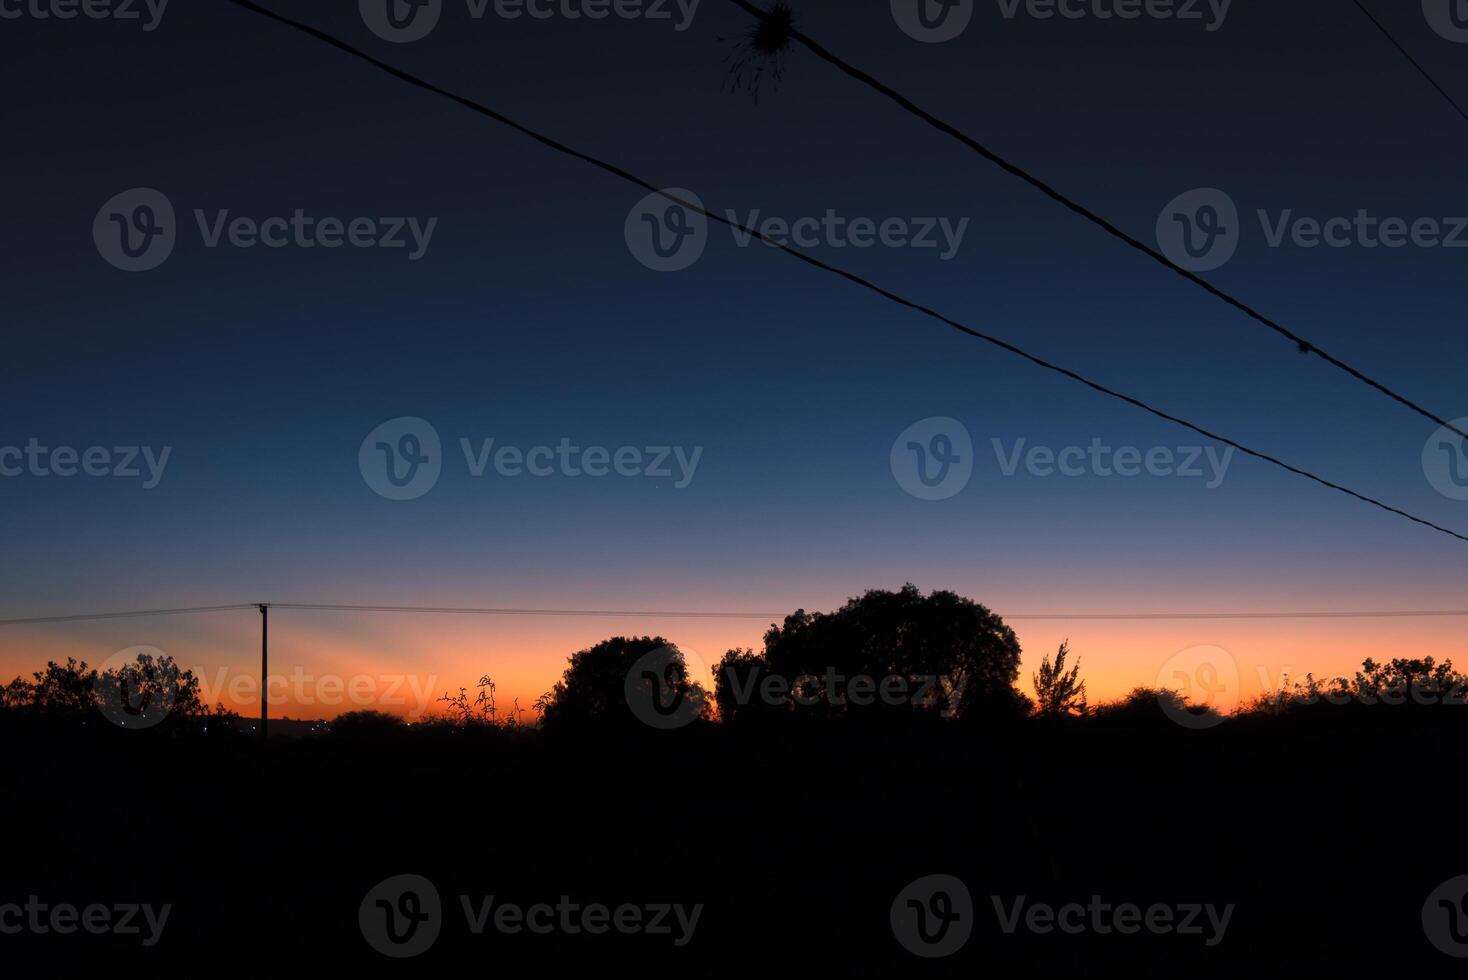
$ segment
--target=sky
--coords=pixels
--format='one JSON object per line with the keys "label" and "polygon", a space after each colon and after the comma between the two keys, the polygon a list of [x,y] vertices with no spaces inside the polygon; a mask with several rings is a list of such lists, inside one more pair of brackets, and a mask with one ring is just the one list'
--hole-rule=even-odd
{"label": "sky", "polygon": [[[1198,648],[1226,650],[1245,694],[1293,675],[1348,672],[1365,657],[1443,655],[1467,662],[1460,619],[1053,621],[1040,614],[1458,609],[1468,545],[1256,461],[1235,455],[1220,478],[1007,466],[1014,453],[1099,445],[1176,453],[1220,447],[714,226],[689,266],[661,272],[638,259],[641,190],[228,2],[167,5],[155,21],[42,17],[13,2],[0,22],[8,184],[2,250],[8,356],[0,361],[0,465],[8,447],[138,448],[139,476],[0,475],[0,618],[254,602],[721,611],[829,610],[869,588],[953,589],[1008,617],[1024,648],[1022,680],[1067,637],[1096,701],[1157,681]],[[869,245],[819,233],[811,253],[1184,418],[1465,534],[1468,504],[1434,487],[1434,423],[1329,368],[799,49],[758,93],[729,90],[729,57],[751,21],[726,0],[658,17],[569,18],[586,0],[564,0],[518,19],[448,0],[427,37],[396,44],[375,34],[356,3],[276,3],[268,4],[538,130],[747,222],[836,218],[964,231],[951,248]],[[1198,20],[1096,17],[1113,3],[1071,5],[1085,17],[1036,17],[1026,5],[974,0],[966,29],[941,43],[910,37],[901,5],[808,0],[795,6],[803,30],[1151,245],[1179,195],[1212,187],[1238,208],[1236,253],[1207,278],[1450,420],[1464,415],[1461,250],[1439,246],[1270,244],[1271,230],[1300,218],[1436,219],[1447,236],[1468,207],[1460,173],[1468,125],[1350,3],[1237,1]],[[758,647],[770,619],[435,616],[277,610],[271,617],[272,663],[286,690],[271,714],[321,718],[368,705],[419,715],[438,694],[494,676],[500,700],[528,705],[555,682],[569,654],[615,633],[661,634],[710,665],[729,647]],[[2,628],[0,675],[23,675],[65,655],[98,661],[143,644],[196,668],[212,701],[253,704],[259,613],[245,611]],[[667,446],[668,475],[510,475],[471,464],[488,439],[493,447],[634,447],[644,469]],[[967,483],[941,500],[915,496],[899,437],[924,419],[955,419],[972,444]],[[1375,14],[1449,92],[1468,100],[1468,51],[1417,5],[1375,2]],[[227,222],[291,218],[297,212],[405,240],[405,247],[234,245]],[[439,438],[436,482],[411,500],[384,497],[376,442],[402,450],[400,418],[423,419]],[[108,229],[136,218],[139,187],[158,192],[173,211],[173,248],[153,269],[126,271]],[[322,678],[361,679],[367,694],[330,698]]]}

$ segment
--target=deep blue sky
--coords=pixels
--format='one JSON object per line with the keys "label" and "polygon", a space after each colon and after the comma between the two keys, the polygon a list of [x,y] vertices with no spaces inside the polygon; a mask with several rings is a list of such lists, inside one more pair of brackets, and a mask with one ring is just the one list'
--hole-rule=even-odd
{"label": "deep blue sky", "polygon": [[[718,227],[702,260],[683,273],[655,274],[628,254],[622,223],[642,192],[286,29],[216,0],[174,1],[156,31],[113,21],[0,20],[7,183],[3,245],[7,350],[0,389],[0,443],[172,445],[166,479],[150,492],[120,480],[0,479],[1,591],[5,615],[259,599],[655,607],[824,608],[867,586],[952,587],[1005,610],[1459,606],[1467,546],[1242,458],[1218,491],[1181,479],[1000,478],[988,440],[1176,447],[1201,441],[758,246],[741,249]],[[460,0],[425,41],[392,46],[371,35],[351,2],[274,5],[661,185],[693,188],[711,208],[779,215],[969,218],[961,252],[820,249],[819,254],[1104,382],[1446,525],[1468,530],[1468,506],[1435,493],[1418,462],[1433,425],[1291,347],[798,50],[781,85],[759,97],[724,91],[724,57],[750,21],[724,0],[703,0],[690,30],[639,20],[470,21]],[[1174,21],[1008,20],[987,0],[958,40],[924,46],[897,29],[887,3],[802,2],[797,11],[809,33],[1147,241],[1168,200],[1194,186],[1226,189],[1246,216],[1238,257],[1208,277],[1449,418],[1465,414],[1462,285],[1468,250],[1265,248],[1253,211],[1417,217],[1468,215],[1462,171],[1468,128],[1346,0],[1235,1],[1220,31]],[[704,446],[696,481],[468,478],[455,444],[460,436],[504,442]],[[438,217],[428,254],[410,263],[402,251],[204,248],[191,209],[258,216],[310,214]],[[356,468],[357,445],[378,422],[406,414],[431,420],[450,453],[440,485],[416,502],[387,502],[370,491]],[[907,424],[940,414],[963,420],[979,449],[973,482],[948,501],[915,501],[893,481],[887,450]],[[180,244],[159,269],[129,275],[100,259],[89,229],[107,198],[138,185],[162,189],[180,213]],[[1449,90],[1468,101],[1468,48],[1432,33],[1415,3],[1375,1],[1380,16]]]}

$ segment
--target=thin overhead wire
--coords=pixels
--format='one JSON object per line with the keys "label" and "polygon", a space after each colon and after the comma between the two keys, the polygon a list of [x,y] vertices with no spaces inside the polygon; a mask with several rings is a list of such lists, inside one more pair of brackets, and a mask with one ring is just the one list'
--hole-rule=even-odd
{"label": "thin overhead wire", "polygon": [[1353,0],[1356,7],[1457,113],[1464,121],[1468,123],[1468,113],[1456,100],[1396,38],[1385,26],[1360,0]]}
{"label": "thin overhead wire", "polygon": [[[788,613],[752,611],[662,610],[424,606],[335,603],[289,603],[257,602],[224,605],[60,615],[0,620],[0,626],[48,624],[175,615],[264,608],[279,610],[421,614],[649,619],[739,619],[781,622]],[[1025,613],[1002,616],[1007,621],[1146,621],[1441,618],[1468,617],[1468,609],[1430,610],[1207,611],[1103,613]]]}
{"label": "thin overhead wire", "polygon": [[[920,107],[910,99],[863,70],[842,59],[801,31],[791,27],[788,35],[818,57],[843,73],[875,90],[932,127],[952,137],[1004,171],[1020,179],[1054,201],[1264,326],[1293,342],[1301,353],[1314,353],[1330,364],[1402,405],[1467,439],[1468,433],[1447,420],[1339,358],[1240,299],[1193,272],[1177,264],[1165,255],[1031,173],[998,154],[978,140]],[[748,0],[729,0],[762,23],[771,13]]]}
{"label": "thin overhead wire", "polygon": [[974,329],[927,306],[893,292],[861,276],[825,262],[794,247],[697,204],[685,200],[624,169],[566,145],[465,96],[450,91],[381,60],[320,29],[292,19],[249,0],[227,0],[233,4],[293,28],[369,64],[413,86],[438,95],[507,126],[549,148],[579,160],[715,221],[736,229],[804,263],[847,280],[904,307],[923,314],[969,336],[1008,351],[1036,365],[1069,378],[1096,391],[1140,408],[1148,413],[1357,500],[1467,543],[1468,536],[1414,515],[1206,429],[1030,353],[1006,341]]}
{"label": "thin overhead wire", "polygon": [[238,604],[127,611],[61,615],[0,620],[0,626],[25,625],[145,617],[155,617],[256,608],[257,604]]}

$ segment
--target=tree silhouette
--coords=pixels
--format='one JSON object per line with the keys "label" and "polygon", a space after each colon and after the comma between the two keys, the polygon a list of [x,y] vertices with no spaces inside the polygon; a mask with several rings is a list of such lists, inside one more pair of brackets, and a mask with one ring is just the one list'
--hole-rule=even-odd
{"label": "tree silhouette", "polygon": [[901,679],[903,689],[915,695],[898,705],[880,698],[872,714],[897,713],[971,718],[1016,718],[1029,710],[1028,699],[1013,687],[1019,670],[1020,646],[1012,630],[987,608],[949,591],[935,591],[925,596],[910,582],[898,591],[871,590],[829,614],[796,611],[766,633],[764,659],[768,671],[791,682],[790,702],[810,706],[811,714],[846,715],[857,707],[847,695],[852,678]]}
{"label": "tree silhouette", "polygon": [[1363,661],[1361,670],[1356,672],[1352,684],[1352,693],[1356,699],[1364,702],[1373,701],[1398,702],[1406,700],[1424,702],[1450,696],[1462,699],[1466,677],[1456,672],[1450,659],[1438,664],[1432,656],[1421,658],[1395,658],[1383,665],[1370,658]]}
{"label": "tree silhouette", "polygon": [[191,670],[181,668],[171,656],[155,656],[146,652],[140,652],[133,663],[126,663],[94,677],[93,693],[101,705],[134,719],[141,725],[157,724],[166,718],[191,718],[208,713],[200,698],[200,682]]}
{"label": "tree silhouette", "polygon": [[1078,681],[1079,659],[1067,672],[1065,668],[1065,662],[1069,652],[1067,639],[1061,643],[1053,664],[1047,655],[1043,658],[1038,671],[1032,678],[1036,693],[1035,711],[1037,715],[1053,717],[1074,714],[1086,715],[1088,708],[1084,681]]}
{"label": "tree silhouette", "polygon": [[791,706],[785,703],[771,704],[758,695],[759,685],[769,674],[768,665],[764,657],[749,649],[735,648],[728,650],[715,669],[715,683],[714,698],[720,722],[727,724],[747,723],[756,719],[788,714]]}
{"label": "tree silhouette", "polygon": [[695,716],[706,718],[710,713],[710,699],[703,686],[690,677],[685,656],[663,637],[618,637],[610,638],[572,655],[561,679],[538,704],[544,704],[543,723],[547,729],[571,728],[589,724],[633,726],[639,724],[627,700],[629,677],[635,680],[640,662],[651,656],[657,658],[662,682],[668,686],[667,695],[692,703]]}
{"label": "tree silhouette", "polygon": [[[201,683],[193,671],[179,666],[172,656],[140,652],[135,660],[100,673],[85,663],[69,657],[64,665],[49,661],[44,670],[33,673],[33,684],[17,678],[0,691],[0,707],[53,717],[83,714],[101,708],[121,723],[146,727],[168,720],[192,719],[212,715],[200,697]],[[221,704],[212,714],[225,720],[233,716]]]}
{"label": "tree silhouette", "polygon": [[79,662],[70,657],[64,666],[49,660],[44,671],[33,673],[35,681],[30,687],[30,708],[49,714],[68,714],[89,711],[95,707],[94,689],[97,678],[97,671],[89,668],[85,661]]}
{"label": "tree silhouette", "polygon": [[0,709],[18,709],[28,706],[33,700],[33,687],[18,676],[7,685],[0,689]]}

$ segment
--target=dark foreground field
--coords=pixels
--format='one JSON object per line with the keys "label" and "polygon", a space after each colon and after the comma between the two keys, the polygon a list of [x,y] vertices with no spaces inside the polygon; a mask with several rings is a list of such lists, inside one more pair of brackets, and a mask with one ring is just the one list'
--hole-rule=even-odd
{"label": "dark foreground field", "polygon": [[[693,725],[679,730],[615,729],[593,735],[447,726],[261,743],[241,735],[125,731],[105,724],[60,728],[20,716],[5,720],[3,902],[173,906],[160,937],[45,933],[0,934],[6,973],[29,962],[56,976],[87,968],[151,976],[367,975],[622,968],[672,975],[751,975],[768,970],[826,975],[1107,976],[1296,976],[1340,969],[1420,976],[1461,974],[1463,963],[1434,948],[1423,931],[1423,904],[1441,882],[1468,871],[1457,831],[1468,717],[1458,706],[1318,706],[1282,717],[1254,715],[1200,731],[1176,726],[1152,705],[1106,717],[985,727],[936,723],[876,731],[847,727]],[[470,902],[631,905],[703,907],[688,939],[668,912],[669,934],[471,931],[461,895]],[[1036,904],[1170,905],[1179,924],[1189,905],[1234,906],[1220,941],[1202,913],[1199,933],[1098,931],[1066,932],[1000,928],[1002,914]],[[412,959],[383,956],[365,938],[358,910],[379,881],[407,873],[431,880],[441,900],[437,939]],[[961,879],[971,896],[968,921],[969,939],[945,958],[917,957],[897,937],[890,917],[894,901],[913,881],[939,873]]]}

